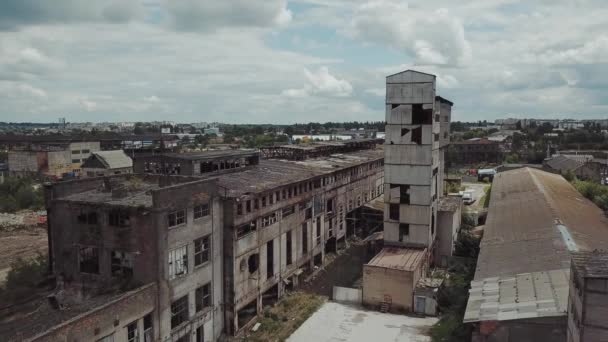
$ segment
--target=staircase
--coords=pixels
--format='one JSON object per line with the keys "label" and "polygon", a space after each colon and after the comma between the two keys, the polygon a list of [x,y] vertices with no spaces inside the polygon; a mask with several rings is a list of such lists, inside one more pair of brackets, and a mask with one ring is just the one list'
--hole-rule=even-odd
{"label": "staircase", "polygon": [[382,313],[386,313],[390,311],[392,302],[392,297],[389,295],[384,295],[384,300],[380,305],[380,310]]}

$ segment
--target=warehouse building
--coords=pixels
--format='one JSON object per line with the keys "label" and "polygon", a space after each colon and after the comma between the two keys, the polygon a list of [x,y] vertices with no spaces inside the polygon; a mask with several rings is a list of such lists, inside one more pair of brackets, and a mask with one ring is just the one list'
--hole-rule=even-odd
{"label": "warehouse building", "polygon": [[474,324],[473,342],[522,341],[566,341],[569,282],[570,276],[570,260],[573,253],[608,248],[608,222],[602,210],[586,199],[570,184],[562,176],[530,168],[522,168],[499,173],[494,178],[490,205],[476,269],[463,322]]}

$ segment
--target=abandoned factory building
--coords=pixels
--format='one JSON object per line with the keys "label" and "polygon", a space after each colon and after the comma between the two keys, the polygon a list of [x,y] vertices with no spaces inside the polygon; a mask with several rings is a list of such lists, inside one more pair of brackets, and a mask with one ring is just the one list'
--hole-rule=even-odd
{"label": "abandoned factory building", "polygon": [[133,162],[134,173],[61,182],[47,186],[50,264],[57,281],[57,290],[28,314],[24,314],[7,329],[0,331],[0,336],[35,341],[132,341],[134,336],[143,341],[217,341],[222,334],[235,334],[251,324],[264,305],[276,301],[290,288],[295,287],[315,266],[323,263],[326,253],[345,247],[345,238],[353,234],[354,228],[347,218],[353,211],[381,195],[384,190],[384,158],[382,149],[375,148],[375,144],[363,143],[358,150],[325,149],[326,154],[300,160],[274,159],[261,159],[258,151],[248,150],[178,154],[138,155]]}

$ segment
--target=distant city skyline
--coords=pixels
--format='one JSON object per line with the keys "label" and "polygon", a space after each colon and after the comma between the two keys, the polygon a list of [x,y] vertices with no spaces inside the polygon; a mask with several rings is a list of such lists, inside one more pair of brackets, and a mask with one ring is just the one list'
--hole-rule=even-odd
{"label": "distant city skyline", "polygon": [[259,1],[153,0],[99,0],[94,2],[10,0],[0,2],[0,122],[55,122],[62,116],[69,122],[152,121],[291,124],[296,123],[338,121],[384,121],[384,76],[410,68],[436,74],[438,92],[454,102],[453,121],[477,121],[513,117],[517,118],[602,119],[608,117],[608,99],[605,95],[608,77],[608,9],[602,0],[548,1],[476,0],[457,2],[442,0],[413,1],[387,0],[270,0]]}

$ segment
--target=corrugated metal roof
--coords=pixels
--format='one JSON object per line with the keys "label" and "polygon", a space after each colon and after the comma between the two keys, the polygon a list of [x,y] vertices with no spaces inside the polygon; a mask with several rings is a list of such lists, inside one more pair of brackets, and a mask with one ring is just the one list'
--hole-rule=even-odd
{"label": "corrugated metal roof", "polygon": [[384,247],[367,265],[371,266],[401,270],[406,271],[413,271],[417,269],[424,259],[427,251],[427,249],[417,249],[393,247]]}
{"label": "corrugated metal roof", "polygon": [[[558,270],[569,270],[571,253],[576,250],[583,251],[608,248],[608,221],[602,210],[585,198],[570,184],[562,176],[539,170],[526,168],[497,173],[493,182],[491,200],[475,274],[475,281],[491,284],[502,279],[509,279],[517,275]],[[473,291],[466,311],[476,310]],[[495,294],[483,292],[484,296],[499,296],[498,300],[507,303],[509,299],[501,299],[502,293]],[[567,301],[567,293],[559,293],[558,301]],[[560,316],[563,311],[557,310],[552,313]],[[518,299],[511,296],[513,303]]]}
{"label": "corrugated metal roof", "polygon": [[529,318],[565,315],[567,311],[569,280],[569,270],[565,269],[516,274],[512,276],[492,277],[472,282],[467,307],[463,321],[466,323],[471,322],[495,320],[499,321]]}
{"label": "corrugated metal roof", "polygon": [[125,154],[123,150],[113,150],[111,151],[97,151],[91,153],[94,155],[109,169],[127,168],[134,166],[131,158]]}
{"label": "corrugated metal roof", "polygon": [[588,162],[587,156],[579,155],[580,156],[559,155],[547,160],[546,160],[545,164],[551,168],[558,171],[573,171],[584,165],[587,160]]}
{"label": "corrugated metal roof", "polygon": [[573,253],[572,262],[573,267],[580,276],[591,278],[608,278],[608,252],[602,251],[595,251],[591,252],[583,252]]}

